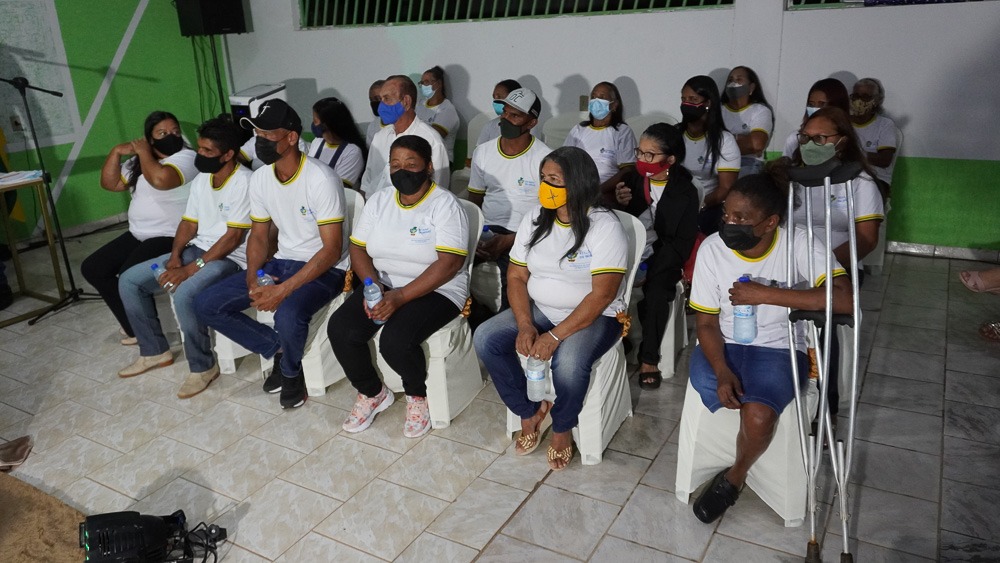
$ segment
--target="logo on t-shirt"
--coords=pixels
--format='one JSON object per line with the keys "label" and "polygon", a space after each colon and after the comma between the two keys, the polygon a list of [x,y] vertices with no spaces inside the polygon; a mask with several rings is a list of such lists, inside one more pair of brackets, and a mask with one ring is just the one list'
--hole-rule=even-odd
{"label": "logo on t-shirt", "polygon": [[418,230],[416,226],[410,228],[409,233],[411,237],[416,236]]}
{"label": "logo on t-shirt", "polygon": [[574,252],[570,254],[566,256],[566,258],[568,262],[575,262],[577,258],[578,254],[578,252]]}
{"label": "logo on t-shirt", "polygon": [[519,177],[517,181],[518,186],[521,187],[524,185],[524,179],[523,177]]}
{"label": "logo on t-shirt", "polygon": [[866,141],[865,145],[867,146],[865,147],[870,147],[872,146],[872,142],[870,141]]}
{"label": "logo on t-shirt", "polygon": [[306,216],[308,212],[308,210],[305,206],[301,206],[300,209],[300,214],[304,216]]}

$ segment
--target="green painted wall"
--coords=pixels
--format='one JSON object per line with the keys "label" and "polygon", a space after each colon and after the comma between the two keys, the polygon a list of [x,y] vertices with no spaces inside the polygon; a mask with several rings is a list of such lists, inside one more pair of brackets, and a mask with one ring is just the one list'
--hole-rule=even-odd
{"label": "green painted wall", "polygon": [[[146,9],[114,80],[59,198],[57,206],[62,224],[67,227],[88,223],[126,211],[129,199],[127,194],[106,192],[99,185],[100,169],[109,150],[116,144],[141,137],[143,120],[150,111],[161,109],[178,115],[184,133],[193,143],[197,125],[219,111],[213,71],[208,67],[195,64],[196,54],[191,39],[181,36],[175,9],[169,1],[152,0]],[[97,10],[94,3],[75,0],[56,0],[56,7],[81,119],[85,120],[116,51],[138,4],[138,0],[102,0]],[[73,145],[62,145],[43,149],[46,168],[56,178],[62,170]],[[33,152],[10,154],[13,169],[37,168]],[[23,200],[30,227],[34,225],[36,203]],[[203,54],[209,52],[208,39],[198,38],[198,61],[204,60]]]}

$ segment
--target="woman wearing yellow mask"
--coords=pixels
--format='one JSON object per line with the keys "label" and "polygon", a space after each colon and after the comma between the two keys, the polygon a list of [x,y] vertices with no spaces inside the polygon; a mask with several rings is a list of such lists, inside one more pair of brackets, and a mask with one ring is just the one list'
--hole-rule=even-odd
{"label": "woman wearing yellow mask", "polygon": [[[621,328],[615,313],[624,308],[622,280],[626,271],[627,238],[615,214],[599,203],[599,177],[596,165],[586,152],[576,147],[560,147],[541,162],[539,200],[543,208],[525,215],[518,228],[510,255],[511,263],[508,272],[508,297],[511,307],[480,326],[475,333],[475,347],[506,406],[523,420],[515,451],[519,455],[527,455],[538,447],[550,413],[553,434],[548,450],[548,464],[554,470],[564,470],[573,456],[571,429],[575,427],[589,385],[592,366],[620,338]],[[518,354],[543,362],[551,361],[552,380],[558,400],[554,403],[529,400],[525,373],[519,362]]]}

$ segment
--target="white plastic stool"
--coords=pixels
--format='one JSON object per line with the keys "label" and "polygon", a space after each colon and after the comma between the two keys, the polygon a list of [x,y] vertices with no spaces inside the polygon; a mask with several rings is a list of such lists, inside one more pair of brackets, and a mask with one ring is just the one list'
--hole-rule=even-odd
{"label": "white plastic stool", "polygon": [[[712,414],[703,404],[700,395],[688,381],[680,427],[675,492],[677,498],[687,505],[690,496],[705,482],[735,462],[736,440],[740,425],[739,411],[722,408]],[[770,507],[783,519],[786,527],[802,526],[806,511],[806,474],[803,465],[794,402],[780,415],[774,439],[768,448],[751,468],[745,482]]]}

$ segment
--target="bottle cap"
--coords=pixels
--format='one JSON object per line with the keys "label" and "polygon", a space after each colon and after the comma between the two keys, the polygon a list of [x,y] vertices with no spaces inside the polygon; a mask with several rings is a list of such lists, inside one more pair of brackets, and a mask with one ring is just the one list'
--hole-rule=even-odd
{"label": "bottle cap", "polygon": [[154,263],[150,266],[151,270],[155,271],[159,269],[159,268],[158,264]]}
{"label": "bottle cap", "polygon": [[373,285],[373,281],[370,277],[366,277],[364,280],[364,285],[368,286]]}
{"label": "bottle cap", "polygon": [[258,270],[257,271],[257,276],[259,277],[263,277],[265,274],[264,270],[260,269]]}
{"label": "bottle cap", "polygon": [[750,282],[751,280],[748,274],[745,274],[740,277],[738,281],[741,282]]}
{"label": "bottle cap", "polygon": [[639,264],[638,268],[640,271],[644,271],[648,270],[648,264],[644,261]]}

